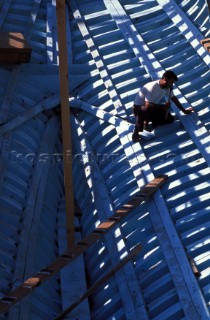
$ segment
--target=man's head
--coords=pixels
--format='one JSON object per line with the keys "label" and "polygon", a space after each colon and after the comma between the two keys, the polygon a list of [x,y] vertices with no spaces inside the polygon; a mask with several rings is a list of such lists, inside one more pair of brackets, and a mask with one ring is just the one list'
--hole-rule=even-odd
{"label": "man's head", "polygon": [[178,81],[178,77],[177,76],[173,71],[169,70],[167,70],[162,76],[161,81],[160,79],[160,84],[161,88],[166,89],[173,86],[173,85],[175,81]]}

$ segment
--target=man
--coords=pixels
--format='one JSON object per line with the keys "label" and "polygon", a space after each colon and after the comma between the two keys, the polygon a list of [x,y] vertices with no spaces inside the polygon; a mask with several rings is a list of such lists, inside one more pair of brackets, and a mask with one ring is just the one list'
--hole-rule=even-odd
{"label": "man", "polygon": [[[148,123],[152,121],[153,128],[166,124],[170,124],[174,121],[174,117],[172,115],[169,111],[170,101],[173,101],[178,108],[185,114],[189,114],[193,111],[192,107],[185,109],[174,95],[172,90],[174,82],[179,80],[176,75],[172,70],[167,70],[163,75],[161,79],[150,82],[145,85],[140,89],[135,98],[134,102],[133,111],[136,118],[136,123],[132,138],[134,142],[139,141],[139,137],[138,133],[143,131],[143,129],[148,130]],[[162,102],[165,97],[166,102]]]}

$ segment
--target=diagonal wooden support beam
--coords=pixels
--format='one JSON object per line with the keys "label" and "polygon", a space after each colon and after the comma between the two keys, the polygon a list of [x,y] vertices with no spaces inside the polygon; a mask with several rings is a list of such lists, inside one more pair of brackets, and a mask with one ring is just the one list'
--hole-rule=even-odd
{"label": "diagonal wooden support beam", "polygon": [[73,192],[72,169],[72,162],[70,158],[72,153],[71,132],[70,115],[70,111],[68,106],[69,102],[69,96],[68,73],[68,55],[66,37],[66,18],[65,1],[61,0],[56,0],[57,25],[58,31],[59,60],[60,89],[61,105],[61,112],[62,130],[63,142],[64,176],[65,197],[66,203],[66,213],[67,235],[68,249],[74,244],[74,199]]}
{"label": "diagonal wooden support beam", "polygon": [[121,221],[127,216],[144,201],[148,200],[154,193],[157,189],[163,185],[167,179],[168,175],[161,175],[154,179],[146,185],[131,199],[120,209],[116,211],[114,215],[110,217],[107,221],[102,222],[93,232],[88,235],[81,241],[73,245],[70,249],[65,252],[59,257],[51,264],[47,267],[38,272],[37,274],[30,278],[25,281],[20,286],[15,289],[10,291],[5,297],[0,300],[0,313],[4,313],[8,311],[11,307],[23,298],[28,295],[36,288],[42,284],[42,282],[48,279],[54,275],[68,264],[77,258],[81,254],[83,253],[109,231],[117,225]]}
{"label": "diagonal wooden support beam", "polygon": [[141,245],[137,245],[131,252],[130,254],[129,254],[117,264],[114,268],[98,281],[91,286],[83,295],[79,297],[79,299],[65,310],[59,315],[54,319],[56,320],[60,320],[65,319],[66,314],[67,315],[74,309],[83,301],[87,298],[96,290],[97,290],[103,285],[121,269],[140,252],[141,248]]}

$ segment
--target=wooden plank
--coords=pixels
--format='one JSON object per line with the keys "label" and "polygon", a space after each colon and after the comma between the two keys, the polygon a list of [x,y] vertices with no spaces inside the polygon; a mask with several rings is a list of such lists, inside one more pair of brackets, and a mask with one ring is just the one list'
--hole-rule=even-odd
{"label": "wooden plank", "polygon": [[66,38],[66,18],[65,1],[61,0],[57,0],[56,3],[57,23],[58,33],[59,59],[60,81],[61,108],[62,131],[63,139],[64,170],[65,197],[66,203],[66,210],[67,232],[67,239],[69,248],[74,244],[74,199],[73,192],[72,169],[72,164],[71,157],[72,153],[71,132],[70,117],[69,100],[68,77],[68,56]]}
{"label": "wooden plank", "polygon": [[140,252],[142,246],[138,245],[131,251],[131,253],[123,259],[110,271],[103,277],[91,286],[79,299],[60,314],[60,315],[55,318],[55,320],[60,320],[64,319],[66,315],[67,315],[74,309],[84,300],[90,296],[94,291],[100,289],[101,286],[103,285],[121,269]]}
{"label": "wooden plank", "polygon": [[27,42],[23,34],[15,32],[1,32],[0,35],[0,63],[25,63],[30,62],[31,55],[32,49]]}
{"label": "wooden plank", "polygon": [[[0,300],[0,313],[4,313],[8,311],[12,306],[30,293],[37,287],[41,285],[43,281],[48,279],[74,260],[81,254],[86,251],[89,247],[100,239],[104,235],[114,227],[136,207],[145,200],[143,197],[139,197],[137,203],[136,201],[135,206],[128,206],[128,210],[126,210],[122,213],[120,210],[115,213],[114,217],[111,217],[107,219],[108,224],[104,224],[102,221],[103,229],[100,224],[91,234],[87,236],[82,240],[73,245],[70,249],[65,252],[59,257],[51,264],[33,276],[28,279],[18,287],[15,289],[10,291],[4,298]],[[161,186],[166,180],[166,176],[156,178],[156,187]],[[153,192],[156,190],[153,187]],[[145,199],[148,199],[147,195]],[[151,195],[154,193],[149,194]]]}

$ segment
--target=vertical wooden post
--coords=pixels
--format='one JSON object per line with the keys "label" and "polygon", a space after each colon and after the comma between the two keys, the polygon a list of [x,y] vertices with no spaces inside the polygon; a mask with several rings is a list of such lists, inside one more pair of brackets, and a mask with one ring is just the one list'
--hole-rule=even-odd
{"label": "vertical wooden post", "polygon": [[66,36],[66,13],[65,0],[56,0],[57,25],[58,33],[59,62],[60,87],[61,107],[62,134],[63,140],[63,148],[64,170],[64,184],[65,190],[66,212],[67,236],[68,247],[71,247],[74,243],[74,199],[73,192],[72,169],[72,156],[71,133],[69,99],[68,71],[68,56]]}

